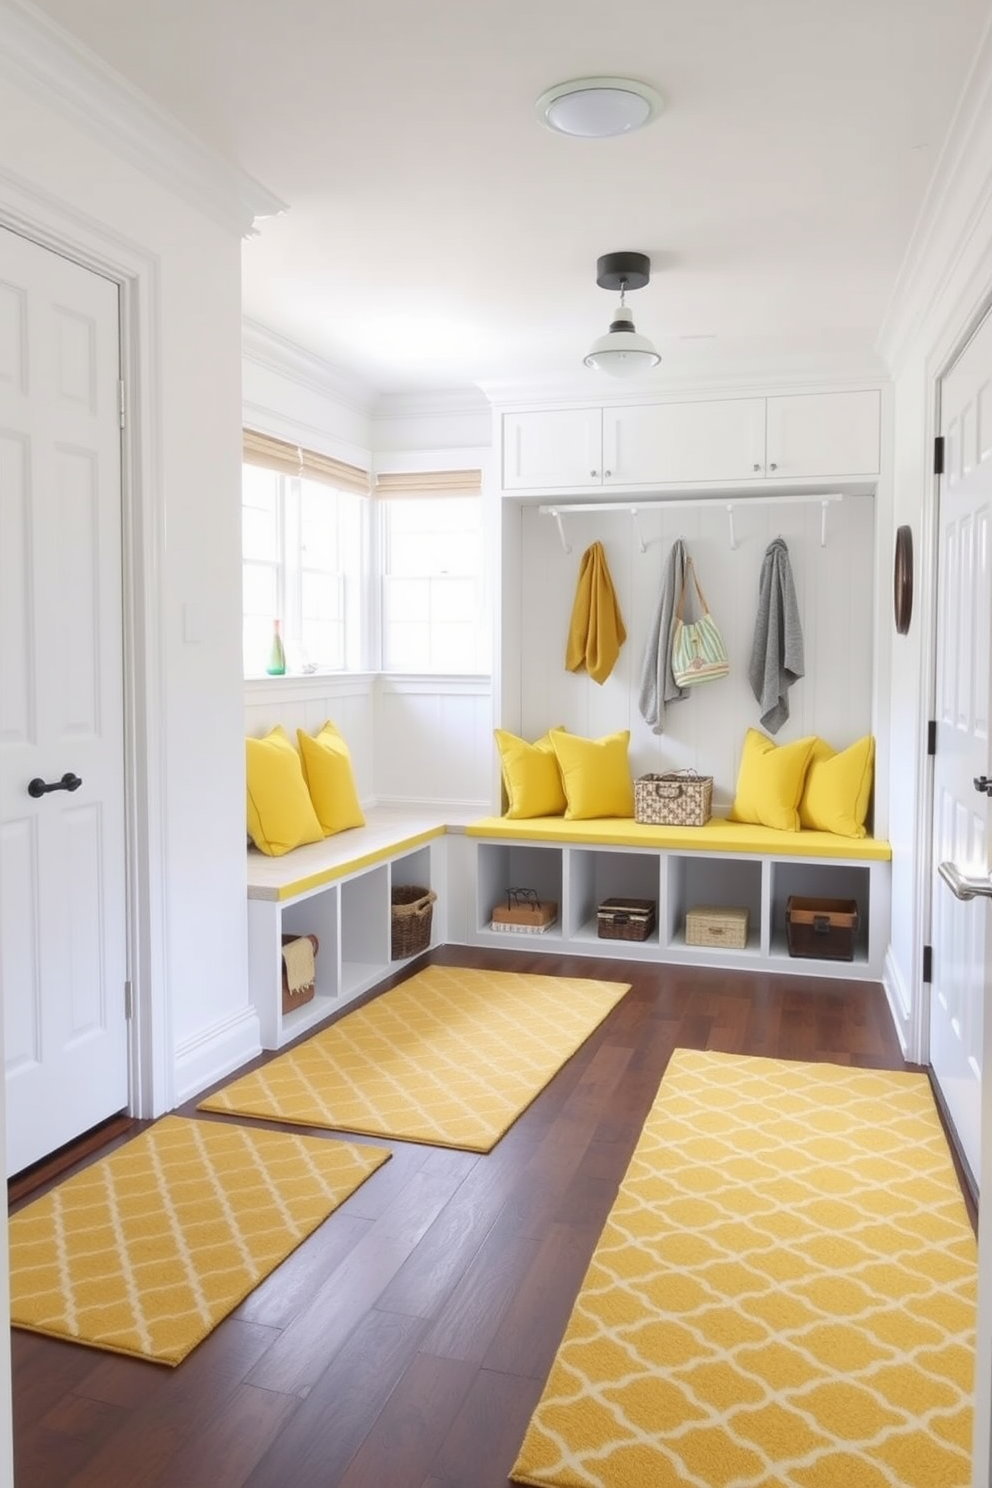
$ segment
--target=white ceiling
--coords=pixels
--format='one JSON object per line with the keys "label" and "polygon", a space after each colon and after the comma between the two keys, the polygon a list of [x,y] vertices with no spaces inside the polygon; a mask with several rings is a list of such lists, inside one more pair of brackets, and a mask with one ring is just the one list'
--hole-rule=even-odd
{"label": "white ceiling", "polygon": [[[873,348],[968,71],[992,11],[986,0],[617,0],[359,0],[40,0],[39,8],[289,206],[285,215],[264,220],[243,251],[245,316],[387,394],[546,381],[601,387],[602,375],[582,368],[580,358],[607,325],[617,297],[595,283],[597,256],[617,249],[647,252],[653,261],[652,283],[629,297],[637,325],[663,352],[659,381],[801,369],[860,370],[872,364]],[[537,124],[534,100],[554,83],[595,73],[640,78],[665,95],[666,111],[637,134],[598,142],[555,136]]]}

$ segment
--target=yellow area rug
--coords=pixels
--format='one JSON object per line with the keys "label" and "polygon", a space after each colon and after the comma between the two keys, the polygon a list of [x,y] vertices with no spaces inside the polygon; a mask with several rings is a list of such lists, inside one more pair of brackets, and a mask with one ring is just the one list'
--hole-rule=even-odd
{"label": "yellow area rug", "polygon": [[511,1477],[520,1483],[570,1488],[965,1488],[971,1483],[971,1406],[976,1275],[975,1243],[926,1076],[678,1050],[669,1067],[596,1250]]}
{"label": "yellow area rug", "polygon": [[175,1366],[267,1275],[391,1155],[386,1151],[332,1140],[169,1116],[13,1215],[9,1220],[11,1321],[17,1327]]}
{"label": "yellow area rug", "polygon": [[199,1104],[203,1109],[404,1139],[483,1152],[489,1150],[629,989],[630,984],[432,965],[252,1073],[236,1080]]}

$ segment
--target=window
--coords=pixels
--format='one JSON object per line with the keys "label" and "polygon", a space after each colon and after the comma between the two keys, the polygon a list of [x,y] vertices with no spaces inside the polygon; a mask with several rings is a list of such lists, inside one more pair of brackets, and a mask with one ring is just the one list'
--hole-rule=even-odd
{"label": "window", "polygon": [[360,495],[362,472],[354,471],[356,489],[338,489],[333,480],[351,480],[351,468],[246,430],[243,475],[243,656],[246,677],[265,673],[272,646],[273,620],[280,620],[288,672],[329,671],[361,666],[361,634],[363,529],[368,502]]}
{"label": "window", "polygon": [[[392,672],[489,673],[491,663],[483,552],[482,497],[474,494],[433,494],[399,493],[400,484],[416,477],[381,477],[377,483],[380,512],[382,626],[382,669]],[[456,489],[479,488],[479,472],[451,472]]]}

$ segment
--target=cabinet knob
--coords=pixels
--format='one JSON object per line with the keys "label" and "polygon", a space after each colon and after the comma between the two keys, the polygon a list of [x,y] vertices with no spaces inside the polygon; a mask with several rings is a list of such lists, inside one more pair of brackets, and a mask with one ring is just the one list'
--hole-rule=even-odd
{"label": "cabinet knob", "polygon": [[590,471],[590,476],[594,478],[598,476],[598,472],[595,468]]}
{"label": "cabinet knob", "polygon": [[762,467],[759,463],[755,462],[753,465],[753,470],[755,473],[759,473]]}
{"label": "cabinet knob", "polygon": [[769,469],[773,471],[777,470],[778,466],[776,462],[769,462]]}
{"label": "cabinet knob", "polygon": [[608,469],[603,471],[604,478],[610,478],[612,475],[612,471]]}

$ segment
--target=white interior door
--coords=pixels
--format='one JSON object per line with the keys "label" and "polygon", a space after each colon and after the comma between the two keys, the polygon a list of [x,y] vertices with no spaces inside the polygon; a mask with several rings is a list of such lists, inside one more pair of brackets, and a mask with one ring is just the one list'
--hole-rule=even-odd
{"label": "white interior door", "polygon": [[120,355],[118,288],[111,281],[0,228],[0,795],[0,980],[4,1017],[8,1175],[19,1171],[128,1105],[125,1004],[126,944],[120,420],[118,410]]}
{"label": "white interior door", "polygon": [[977,783],[992,775],[989,744],[992,501],[992,319],[987,319],[941,385],[941,426],[944,436],[944,474],[940,484],[937,597],[937,750],[934,762],[933,825],[932,981],[930,1001],[930,1061],[974,1178],[979,1180],[982,1142],[983,1003],[992,949],[992,912],[989,899],[971,892],[975,885],[989,885],[991,799]]}

